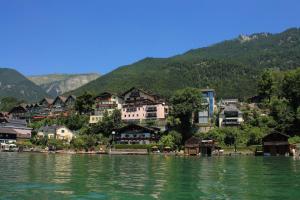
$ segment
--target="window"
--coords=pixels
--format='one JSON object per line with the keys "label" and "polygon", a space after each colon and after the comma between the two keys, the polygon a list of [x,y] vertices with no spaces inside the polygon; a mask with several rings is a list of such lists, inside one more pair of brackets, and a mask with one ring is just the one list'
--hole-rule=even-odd
{"label": "window", "polygon": [[123,116],[126,117],[126,115]]}
{"label": "window", "polygon": [[130,115],[127,116],[130,117]]}
{"label": "window", "polygon": [[137,117],[139,117],[139,114],[137,114]]}
{"label": "window", "polygon": [[61,133],[64,133],[65,131],[66,130],[61,130]]}

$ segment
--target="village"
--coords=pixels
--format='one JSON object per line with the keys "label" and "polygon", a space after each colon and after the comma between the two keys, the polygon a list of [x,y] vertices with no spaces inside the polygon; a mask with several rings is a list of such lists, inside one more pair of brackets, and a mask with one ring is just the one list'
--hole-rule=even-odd
{"label": "village", "polygon": [[[190,121],[196,133],[188,136],[178,136],[169,124],[172,119],[172,106],[169,102],[157,95],[145,90],[133,87],[121,95],[105,92],[92,97],[88,95],[91,103],[82,97],[77,97],[73,95],[56,97],[55,99],[45,98],[39,102],[31,104],[21,104],[12,108],[10,112],[0,112],[0,131],[1,151],[26,151],[76,153],[127,154],[152,154],[197,155],[205,156],[218,155],[239,155],[243,154],[250,155],[297,155],[297,145],[289,144],[289,136],[283,133],[271,132],[263,137],[259,145],[246,151],[239,151],[237,146],[238,134],[231,133],[232,137],[223,139],[228,140],[227,144],[232,147],[229,151],[214,138],[206,134],[217,128],[222,129],[235,130],[243,125],[245,113],[241,109],[252,109],[256,107],[255,103],[249,103],[241,102],[237,99],[221,99],[217,102],[215,89],[199,89],[195,95],[201,98],[201,110],[192,113]],[[102,139],[96,139],[86,138],[86,146],[80,138],[85,138],[82,135],[97,135],[97,125],[101,126],[109,118],[116,118],[115,124],[106,130],[105,137],[101,134]],[[70,128],[64,122],[59,123],[57,119],[67,119],[72,116],[83,116],[87,130],[82,134],[82,127]],[[90,104],[89,108],[85,108],[86,104]],[[183,144],[182,137],[186,137]],[[96,132],[89,132],[96,129]]]}

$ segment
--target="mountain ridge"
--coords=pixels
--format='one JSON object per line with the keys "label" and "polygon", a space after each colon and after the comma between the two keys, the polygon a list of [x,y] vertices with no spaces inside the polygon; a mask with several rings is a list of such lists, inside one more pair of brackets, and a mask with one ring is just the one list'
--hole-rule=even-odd
{"label": "mountain ridge", "polygon": [[164,96],[170,96],[175,90],[187,87],[211,87],[216,89],[217,93],[220,98],[236,97],[241,98],[246,98],[256,94],[256,80],[264,69],[273,68],[284,70],[292,69],[300,67],[300,28],[292,28],[280,33],[273,34],[269,33],[256,33],[242,37],[240,36],[231,40],[227,40],[210,46],[190,50],[182,54],[173,56],[168,58],[152,58],[148,57],[129,65],[122,66],[108,73],[86,85],[68,93],[79,95],[86,91],[89,91],[94,94],[106,91],[120,93],[134,86],[150,90]]}
{"label": "mountain ridge", "polygon": [[56,73],[58,74],[39,75],[29,76],[28,78],[32,81],[34,82],[46,91],[50,96],[54,97],[75,89],[88,83],[91,81],[95,80],[96,78],[100,77],[100,74],[96,73],[73,74],[68,74]]}

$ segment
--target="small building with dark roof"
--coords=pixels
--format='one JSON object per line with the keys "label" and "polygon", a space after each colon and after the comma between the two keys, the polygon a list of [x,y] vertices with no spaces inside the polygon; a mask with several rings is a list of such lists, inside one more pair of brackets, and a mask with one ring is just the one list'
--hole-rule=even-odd
{"label": "small building with dark roof", "polygon": [[264,137],[262,140],[263,144],[263,149],[264,155],[272,155],[270,156],[284,155],[288,154],[290,151],[290,146],[288,141],[289,137],[288,135],[282,133],[276,132],[272,132]]}
{"label": "small building with dark roof", "polygon": [[215,149],[215,141],[213,140],[208,138],[202,139],[192,136],[194,137],[189,138],[185,143],[185,154],[188,155],[197,155],[201,154],[203,156],[210,156]]}
{"label": "small building with dark roof", "polygon": [[197,137],[192,137],[188,139],[185,143],[185,150],[184,150],[186,155],[198,155],[200,152],[201,139]]}

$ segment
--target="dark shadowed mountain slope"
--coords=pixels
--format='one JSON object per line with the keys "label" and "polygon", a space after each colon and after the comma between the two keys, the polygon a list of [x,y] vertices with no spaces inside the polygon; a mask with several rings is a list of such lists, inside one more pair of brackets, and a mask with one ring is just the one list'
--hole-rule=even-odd
{"label": "dark shadowed mountain slope", "polygon": [[5,68],[0,68],[0,99],[4,98],[5,97],[14,97],[20,100],[24,100],[30,102],[37,101],[41,99],[46,96],[47,96],[46,92],[41,88],[28,79],[20,73],[13,69]]}

